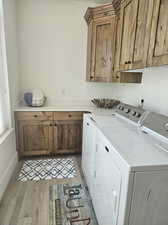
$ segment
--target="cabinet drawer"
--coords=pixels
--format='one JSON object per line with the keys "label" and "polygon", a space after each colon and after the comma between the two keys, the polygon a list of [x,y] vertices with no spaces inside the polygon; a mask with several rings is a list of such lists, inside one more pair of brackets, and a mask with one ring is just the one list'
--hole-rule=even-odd
{"label": "cabinet drawer", "polygon": [[83,112],[54,112],[54,120],[82,120],[83,118]]}
{"label": "cabinet drawer", "polygon": [[38,120],[42,121],[49,120],[53,120],[53,112],[16,112],[15,115],[17,120]]}

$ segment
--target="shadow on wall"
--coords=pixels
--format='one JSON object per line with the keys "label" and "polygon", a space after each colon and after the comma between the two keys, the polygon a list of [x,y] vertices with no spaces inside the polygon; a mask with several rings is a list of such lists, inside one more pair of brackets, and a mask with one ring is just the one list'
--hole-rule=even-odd
{"label": "shadow on wall", "polygon": [[159,67],[147,68],[143,70],[143,79],[142,84],[119,84],[113,85],[113,93],[115,98],[119,98],[120,100],[129,104],[139,105],[141,99],[145,99],[145,109],[156,111],[156,112],[168,115],[168,93],[167,89],[168,85],[168,66],[161,66],[163,67]]}

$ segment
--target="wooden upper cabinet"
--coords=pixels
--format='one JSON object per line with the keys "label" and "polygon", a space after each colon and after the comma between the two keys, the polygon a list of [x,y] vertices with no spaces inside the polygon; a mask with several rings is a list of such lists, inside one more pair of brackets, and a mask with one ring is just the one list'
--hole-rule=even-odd
{"label": "wooden upper cabinet", "polygon": [[152,9],[151,5],[153,0],[124,0],[126,1],[121,1],[121,5],[119,10],[119,14],[117,26],[117,45],[116,68],[117,71],[121,71],[133,69],[137,69],[146,67],[148,50],[149,42],[150,38]]}
{"label": "wooden upper cabinet", "polygon": [[129,75],[130,77],[128,82],[128,74],[122,72],[129,70],[142,69],[149,66],[153,66],[168,65],[168,34],[167,36],[168,28],[168,0],[113,0],[112,3],[97,7],[88,9],[86,13],[85,18],[88,24],[88,28],[87,71],[87,81],[102,82],[139,83],[141,82],[142,74],[136,74],[131,71]]}
{"label": "wooden upper cabinet", "polygon": [[150,41],[149,49],[148,62],[148,66],[157,66],[164,65],[168,64],[168,1],[166,0],[153,0],[153,6],[152,25]]}
{"label": "wooden upper cabinet", "polygon": [[[118,1],[116,9],[113,4],[108,4],[93,8],[88,8],[88,9],[85,15],[85,18],[88,24],[88,35],[87,58],[87,81],[94,82],[106,82],[127,83],[141,83],[142,77],[142,73],[137,72],[123,73],[118,72],[116,68],[116,43],[118,20],[119,16],[118,9]],[[129,46],[126,45],[127,39],[123,45],[127,52],[132,50],[130,49],[131,41]],[[135,6],[126,13],[134,13]],[[123,50],[122,54],[124,59],[128,55],[130,55],[130,51],[125,57],[125,53]],[[124,40],[129,38],[126,37],[127,31],[124,34]],[[127,21],[130,17],[127,15]],[[129,23],[132,27],[132,24],[129,20]],[[137,41],[139,44],[139,39]],[[137,55],[139,54],[137,51]]]}
{"label": "wooden upper cabinet", "polygon": [[111,3],[100,7],[93,8],[89,8],[86,13],[85,18],[88,24],[88,38],[87,61],[87,81],[105,82],[109,82],[113,81],[113,75],[115,58],[115,52],[116,30],[116,22],[117,22],[114,10]]}
{"label": "wooden upper cabinet", "polygon": [[91,68],[90,79],[94,81],[101,81],[108,82],[112,80],[112,75],[114,68],[114,58],[115,44],[116,22],[115,17],[107,17],[109,18],[98,19],[94,20],[92,26],[93,26],[92,41],[91,65]]}

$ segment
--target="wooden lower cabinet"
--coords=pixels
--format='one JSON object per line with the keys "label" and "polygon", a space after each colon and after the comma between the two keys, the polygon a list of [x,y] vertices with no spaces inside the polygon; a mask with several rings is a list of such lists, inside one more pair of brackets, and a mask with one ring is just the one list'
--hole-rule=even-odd
{"label": "wooden lower cabinet", "polygon": [[[41,113],[29,112],[16,112],[15,115],[16,124],[17,148],[20,157],[24,156],[47,155],[57,154],[80,153],[82,144],[82,130],[83,116],[83,112],[50,112],[50,116],[48,120],[46,117],[46,112]],[[40,117],[36,116],[40,113]]]}
{"label": "wooden lower cabinet", "polygon": [[58,154],[67,153],[77,153],[81,152],[82,138],[82,121],[72,121],[67,120],[63,121],[55,121],[54,132],[54,153],[60,153]]}
{"label": "wooden lower cabinet", "polygon": [[23,156],[40,155],[44,155],[48,154],[52,151],[53,145],[53,137],[52,132],[53,134],[53,128],[50,121],[19,121],[18,124],[18,145],[19,155]]}

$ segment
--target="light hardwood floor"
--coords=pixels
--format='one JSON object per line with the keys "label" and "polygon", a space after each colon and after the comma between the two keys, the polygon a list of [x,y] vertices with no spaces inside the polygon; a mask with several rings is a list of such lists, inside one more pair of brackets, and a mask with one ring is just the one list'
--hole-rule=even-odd
{"label": "light hardwood floor", "polygon": [[60,179],[44,180],[36,182],[34,181],[22,182],[15,180],[19,172],[23,162],[19,162],[18,166],[15,171],[9,184],[2,200],[0,203],[0,225],[49,225],[49,185],[56,183],[63,183],[68,182],[70,183],[76,181],[83,182],[83,177],[81,173],[81,160],[80,156],[74,156],[75,161],[78,169],[78,173],[77,177],[69,179]]}

